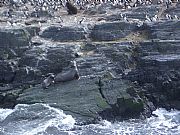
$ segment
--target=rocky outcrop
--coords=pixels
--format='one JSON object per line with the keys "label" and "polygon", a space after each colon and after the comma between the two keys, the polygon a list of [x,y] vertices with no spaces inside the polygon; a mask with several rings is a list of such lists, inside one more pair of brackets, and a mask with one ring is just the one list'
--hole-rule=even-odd
{"label": "rocky outcrop", "polygon": [[179,65],[180,60],[179,49],[180,48],[179,43],[179,28],[178,28],[180,25],[179,21],[165,21],[167,22],[162,22],[151,24],[150,23],[150,27],[146,27],[146,29],[148,28],[150,32],[152,39],[152,41],[140,42],[139,46],[136,49],[137,68],[134,70],[128,73],[128,75],[124,78],[128,78],[133,81],[138,81],[140,85],[144,88],[146,92],[145,93],[146,95],[154,104],[156,106],[164,107],[168,109],[173,108],[179,109],[179,98],[180,94],[179,87],[179,71],[180,63]]}
{"label": "rocky outcrop", "polygon": [[13,90],[11,85],[7,85],[9,84],[1,86],[0,87],[0,102],[1,100],[0,108],[11,108],[15,107],[17,99],[19,95],[22,91],[23,90],[19,89]]}
{"label": "rocky outcrop", "polygon": [[[94,44],[86,43],[79,49],[83,55],[75,58],[81,79],[72,81],[58,84],[55,84],[44,90],[41,85],[28,89],[24,90],[17,100],[17,103],[47,103],[64,110],[80,120],[92,120],[96,119],[101,116],[104,118],[113,120],[117,118],[123,119],[126,117],[120,117],[125,114],[129,113],[126,118],[137,116],[141,113],[146,103],[142,103],[140,97],[134,97],[128,93],[130,88],[133,84],[129,81],[121,80],[121,76],[120,74],[124,73],[127,68],[133,67],[133,60],[132,56],[133,44],[128,42],[126,43],[108,43],[104,45],[100,44]],[[60,65],[56,66],[57,62],[51,67],[49,71],[56,73],[56,70],[51,68],[59,67],[60,69]],[[125,104],[123,110],[120,104],[123,104],[123,102],[127,102],[127,106]],[[117,103],[118,98],[124,101]],[[132,113],[133,108],[138,113]],[[56,94],[58,98],[52,98]],[[66,61],[71,58],[66,57]],[[121,57],[121,61],[117,60]],[[54,49],[57,50],[57,48]]]}
{"label": "rocky outcrop", "polygon": [[[53,46],[52,46],[48,44],[42,44],[40,43],[41,46],[34,46],[34,43],[31,42],[31,37],[35,36],[36,34],[36,27],[31,27],[33,28],[28,27],[28,30],[27,32],[26,30],[27,28],[21,29],[1,29],[0,34],[0,38],[1,46],[0,50],[1,54],[0,61],[1,65],[0,76],[1,74],[0,79],[1,83],[13,83],[15,87],[16,86],[19,86],[23,84],[29,84],[33,85],[37,84],[41,82],[43,78],[42,76],[44,76],[51,72],[56,73],[58,73],[62,71],[62,69],[68,66],[71,60],[73,60],[75,47],[71,45],[67,45],[70,47],[64,47],[64,45],[58,46],[57,44]],[[52,66],[52,65],[56,65],[57,66]]]}
{"label": "rocky outcrop", "polygon": [[31,39],[29,34],[26,30],[22,29],[11,29],[1,28],[0,33],[0,54],[1,52],[0,59],[1,66],[0,69],[0,82],[5,83],[12,83],[14,79],[16,73],[16,69],[18,68],[18,59],[23,53],[25,51],[29,48],[31,44],[30,41]]}
{"label": "rocky outcrop", "polygon": [[[30,18],[25,21],[23,19],[17,22],[23,22],[24,26],[13,25],[14,19],[4,20],[12,23],[9,28],[5,27],[0,29],[0,97],[0,107],[6,107],[11,108],[20,103],[26,104],[45,103],[49,105],[63,110],[79,120],[79,124],[91,122],[100,118],[111,120],[120,120],[130,118],[140,118],[149,117],[152,111],[157,107],[175,108],[180,110],[179,103],[180,74],[179,33],[179,19],[168,20],[161,17],[159,21],[154,18],[161,6],[144,6],[120,11],[112,6],[107,8],[99,7],[97,10],[104,11],[99,8],[105,9],[106,15],[99,12],[92,12],[97,15],[90,17],[85,13],[70,17],[63,15],[64,22],[60,23],[56,16],[51,20],[47,20],[43,18],[33,20]],[[47,89],[42,88],[41,82],[50,75],[68,71],[72,61],[76,61],[80,79],[51,84]],[[2,26],[6,25],[2,20]],[[140,11],[147,11],[145,14]]]}
{"label": "rocky outcrop", "polygon": [[63,109],[64,111],[69,113],[80,120],[84,121],[88,120],[88,119],[92,121],[93,118],[97,118],[97,112],[101,111],[110,107],[102,97],[100,93],[99,94],[98,83],[97,85],[98,79],[96,78],[81,78],[80,80],[76,80],[55,85],[51,86],[47,89],[42,89],[41,85],[40,87],[27,89],[22,93],[18,99],[18,103],[28,103],[26,104],[35,103],[47,103],[51,105],[52,106]]}

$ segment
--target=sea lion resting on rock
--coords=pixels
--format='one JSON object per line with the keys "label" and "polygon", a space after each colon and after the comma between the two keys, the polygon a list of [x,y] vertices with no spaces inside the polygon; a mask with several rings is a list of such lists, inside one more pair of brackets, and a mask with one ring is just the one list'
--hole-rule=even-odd
{"label": "sea lion resting on rock", "polygon": [[52,74],[50,74],[42,83],[42,87],[43,89],[47,89],[48,87],[49,86],[54,83],[54,77],[56,77]]}
{"label": "sea lion resting on rock", "polygon": [[73,66],[72,64],[71,69],[66,72],[60,73],[55,76],[54,81],[55,83],[62,82],[70,81],[76,79],[78,80],[80,78],[79,75],[76,63],[77,62],[73,61]]}

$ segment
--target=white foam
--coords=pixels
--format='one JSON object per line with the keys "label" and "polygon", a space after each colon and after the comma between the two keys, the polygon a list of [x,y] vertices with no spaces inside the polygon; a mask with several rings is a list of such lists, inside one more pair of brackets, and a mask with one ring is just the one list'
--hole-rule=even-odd
{"label": "white foam", "polygon": [[7,116],[11,114],[14,110],[10,109],[0,109],[0,122],[4,120]]}
{"label": "white foam", "polygon": [[[125,121],[112,123],[106,120],[102,120],[97,124],[84,125],[84,126],[75,126],[75,119],[71,115],[67,115],[61,110],[50,106],[46,104],[38,104],[28,105],[18,105],[13,109],[0,109],[0,116],[2,121],[4,120],[7,124],[0,127],[0,134],[2,133],[5,135],[48,135],[61,134],[63,133],[71,135],[85,135],[89,134],[102,135],[123,135],[125,134],[132,135],[136,134],[141,135],[152,135],[156,134],[173,135],[180,135],[180,111],[175,110],[167,111],[161,107],[152,113],[158,117],[153,116],[145,120],[132,119],[132,120]],[[71,131],[71,129],[75,129],[77,128],[77,130]],[[78,131],[78,127],[82,129]]]}
{"label": "white foam", "polygon": [[[70,115],[67,115],[62,112],[64,111],[48,106],[50,105],[37,103],[37,104],[28,105],[24,104],[18,105],[12,110],[1,110],[0,113],[3,117],[2,118],[2,122],[7,116],[8,118],[7,119],[2,126],[2,128],[7,135],[33,135],[42,134],[46,133],[51,132],[52,129],[58,131],[64,131],[69,130],[73,128],[75,123],[75,119]],[[8,116],[10,114],[12,115],[8,117]]]}
{"label": "white foam", "polygon": [[180,134],[180,112],[176,110],[174,110],[168,111],[162,108],[160,108],[158,109],[152,113],[158,116],[156,117],[152,117],[148,119],[148,122],[150,122],[152,127],[154,128],[161,129],[163,128],[165,130],[173,129],[174,127]]}
{"label": "white foam", "polygon": [[86,126],[84,126],[80,132],[76,132],[76,134],[80,134],[82,133],[84,135],[85,133],[88,134],[88,133],[100,135],[111,135],[109,134],[116,135],[126,135],[124,134],[131,135],[136,135],[134,134],[141,135],[161,135],[159,134],[166,135],[179,135],[180,133],[180,112],[176,110],[167,111],[164,109],[160,108],[153,112],[157,117],[153,116],[152,117],[145,120],[135,119],[133,119],[125,121],[112,123],[104,120],[100,122],[98,123],[100,124],[93,124]]}

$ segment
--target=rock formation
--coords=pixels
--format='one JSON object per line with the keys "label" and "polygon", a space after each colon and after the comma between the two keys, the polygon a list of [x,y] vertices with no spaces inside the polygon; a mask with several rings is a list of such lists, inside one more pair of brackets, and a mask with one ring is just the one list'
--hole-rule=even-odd
{"label": "rock formation", "polygon": [[[17,104],[47,103],[51,106],[61,109],[79,120],[79,124],[83,122],[87,123],[99,119],[99,117],[110,120],[120,120],[130,118],[140,118],[149,117],[152,111],[158,107],[173,108],[180,109],[180,53],[180,22],[178,18],[180,17],[180,9],[178,4],[172,3],[174,7],[161,11],[163,5],[153,5],[149,6],[142,3],[136,7],[132,7],[125,10],[124,7],[104,2],[91,9],[89,6],[75,16],[67,16],[65,7],[60,7],[60,11],[53,9],[49,4],[49,11],[45,16],[43,7],[43,15],[41,16],[40,12],[35,10],[33,4],[39,6],[40,3],[24,3],[25,7],[18,6],[12,10],[11,17],[7,16],[9,6],[0,7],[0,84],[0,107],[7,108],[12,108]],[[68,71],[72,61],[76,61],[79,73],[81,79],[58,83],[49,86],[48,89],[43,89],[41,85],[45,77],[50,73],[57,75],[59,73]],[[30,16],[36,12],[38,16]],[[160,11],[162,15],[157,15]],[[83,19],[83,22],[78,22]]]}

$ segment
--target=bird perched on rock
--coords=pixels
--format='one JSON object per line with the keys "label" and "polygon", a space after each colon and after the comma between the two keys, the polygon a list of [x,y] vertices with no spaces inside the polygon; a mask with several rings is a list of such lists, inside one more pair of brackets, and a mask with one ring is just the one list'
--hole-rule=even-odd
{"label": "bird perched on rock", "polygon": [[68,1],[66,3],[67,11],[69,15],[77,14],[77,8]]}

